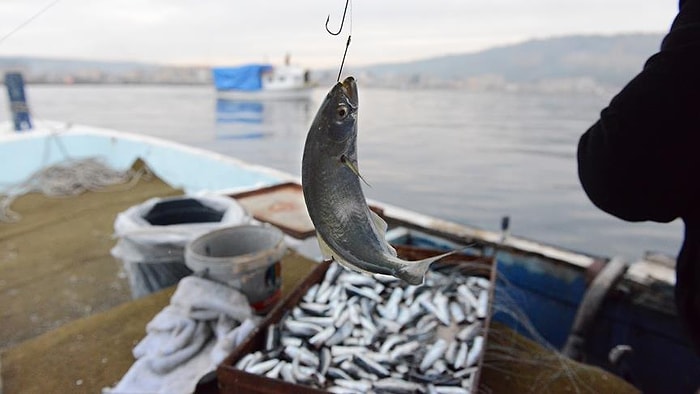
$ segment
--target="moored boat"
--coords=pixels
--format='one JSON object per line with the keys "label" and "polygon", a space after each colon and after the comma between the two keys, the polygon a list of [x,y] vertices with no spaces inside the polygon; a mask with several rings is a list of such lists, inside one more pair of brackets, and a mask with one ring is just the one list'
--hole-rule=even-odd
{"label": "moored boat", "polygon": [[272,100],[291,100],[308,99],[314,86],[309,79],[309,71],[297,66],[291,65],[288,59],[283,66],[274,66],[270,64],[250,64],[233,67],[217,67],[212,69],[213,80],[219,98],[231,100],[247,101]]}
{"label": "moored boat", "polygon": [[[570,338],[574,321],[582,320],[573,345],[578,358],[617,372],[620,364],[613,365],[609,359],[610,352],[623,344],[634,350],[628,357],[622,374],[643,391],[687,392],[700,385],[697,360],[680,330],[673,302],[674,266],[651,256],[641,261],[618,265],[619,270],[610,270],[612,259],[571,251],[508,234],[488,231],[428,216],[377,201],[370,201],[371,205],[380,211],[390,226],[387,236],[394,244],[443,250],[469,244],[468,254],[480,256],[495,256],[499,275],[494,318],[561,349]],[[65,127],[59,123],[51,123],[43,130],[0,136],[0,156],[13,166],[0,175],[0,184],[9,185],[18,183],[44,167],[61,162],[67,153],[72,159],[100,156],[113,168],[124,170],[138,158],[143,159],[154,173],[171,185],[192,192],[208,190],[223,194],[258,193],[298,181],[295,176],[209,152],[153,138],[79,125]],[[306,228],[305,237],[296,247],[302,253],[316,260],[320,258],[302,203],[298,216],[291,215],[294,227]],[[580,304],[591,305],[589,289],[607,295],[599,299],[589,319],[576,319]],[[293,194],[292,200],[282,200],[275,207],[293,208],[299,195]],[[606,282],[608,287],[601,290],[600,273],[614,276]],[[523,311],[526,319],[513,311]]]}

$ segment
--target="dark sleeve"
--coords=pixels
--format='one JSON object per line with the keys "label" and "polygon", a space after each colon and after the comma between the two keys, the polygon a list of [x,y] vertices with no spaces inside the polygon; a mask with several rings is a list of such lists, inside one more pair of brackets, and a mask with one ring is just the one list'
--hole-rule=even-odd
{"label": "dark sleeve", "polygon": [[684,0],[669,33],[664,39],[659,52],[648,59],[642,71],[617,94],[602,112],[599,120],[581,137],[578,147],[578,159],[579,177],[585,191],[593,203],[601,209],[620,218],[631,221],[651,220],[665,222],[697,212],[700,201],[700,81],[700,0]]}

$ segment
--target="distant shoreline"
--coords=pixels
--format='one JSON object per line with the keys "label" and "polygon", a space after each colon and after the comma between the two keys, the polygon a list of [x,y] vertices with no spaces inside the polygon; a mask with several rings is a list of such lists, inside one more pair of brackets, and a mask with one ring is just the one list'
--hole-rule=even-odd
{"label": "distant shoreline", "polygon": [[64,82],[50,82],[26,80],[26,84],[29,86],[58,86],[62,87],[79,86],[208,86],[212,83],[206,82],[147,82],[148,81],[140,82],[104,82],[88,81],[72,82],[68,83]]}
{"label": "distant shoreline", "polygon": [[[354,67],[346,64],[345,75],[353,75],[362,80],[364,86],[395,89],[451,89],[473,91],[519,92],[524,91],[547,92],[584,92],[599,93],[622,86],[641,70],[646,60],[658,50],[663,34],[640,33],[605,36],[581,35],[532,40],[517,44],[492,48],[474,53],[454,54],[407,62]],[[32,85],[50,85],[77,86],[82,85],[199,86],[212,85],[211,68],[203,66],[174,66],[128,62],[112,62],[20,57],[0,57],[0,72],[19,71],[23,73],[27,82]],[[338,69],[312,69],[310,79],[322,86],[335,83]]]}

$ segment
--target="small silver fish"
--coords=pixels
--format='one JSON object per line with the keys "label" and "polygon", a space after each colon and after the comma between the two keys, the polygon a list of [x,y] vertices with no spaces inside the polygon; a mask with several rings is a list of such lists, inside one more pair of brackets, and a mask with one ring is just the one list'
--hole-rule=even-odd
{"label": "small silver fish", "polygon": [[358,169],[356,144],[357,138],[358,95],[356,82],[352,76],[337,84],[330,91],[320,107],[307,135],[302,162],[302,179],[303,193],[310,217],[316,229],[318,241],[325,258],[331,258],[346,267],[356,271],[394,276],[412,285],[422,284],[430,264],[454,252],[416,261],[408,261],[398,258],[394,249],[385,239],[387,223],[369,209],[360,184],[361,177]]}

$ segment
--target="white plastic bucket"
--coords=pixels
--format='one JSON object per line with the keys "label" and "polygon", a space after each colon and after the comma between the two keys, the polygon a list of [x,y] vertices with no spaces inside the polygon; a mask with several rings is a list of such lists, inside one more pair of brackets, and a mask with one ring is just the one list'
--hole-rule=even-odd
{"label": "white plastic bucket", "polygon": [[280,262],[286,251],[283,232],[272,226],[243,225],[214,230],[191,241],[185,248],[185,263],[193,272],[202,273],[206,277],[228,285],[239,290],[246,295],[251,306],[257,313],[266,313],[281,298],[281,266]]}
{"label": "white plastic bucket", "polygon": [[184,262],[184,250],[187,243],[201,235],[218,228],[225,228],[245,224],[250,221],[250,216],[236,200],[226,196],[208,194],[149,199],[118,214],[114,224],[115,235],[120,239],[111,251],[112,255],[122,261],[125,271],[128,275],[133,298],[138,298],[178,283],[180,279],[192,273]]}

